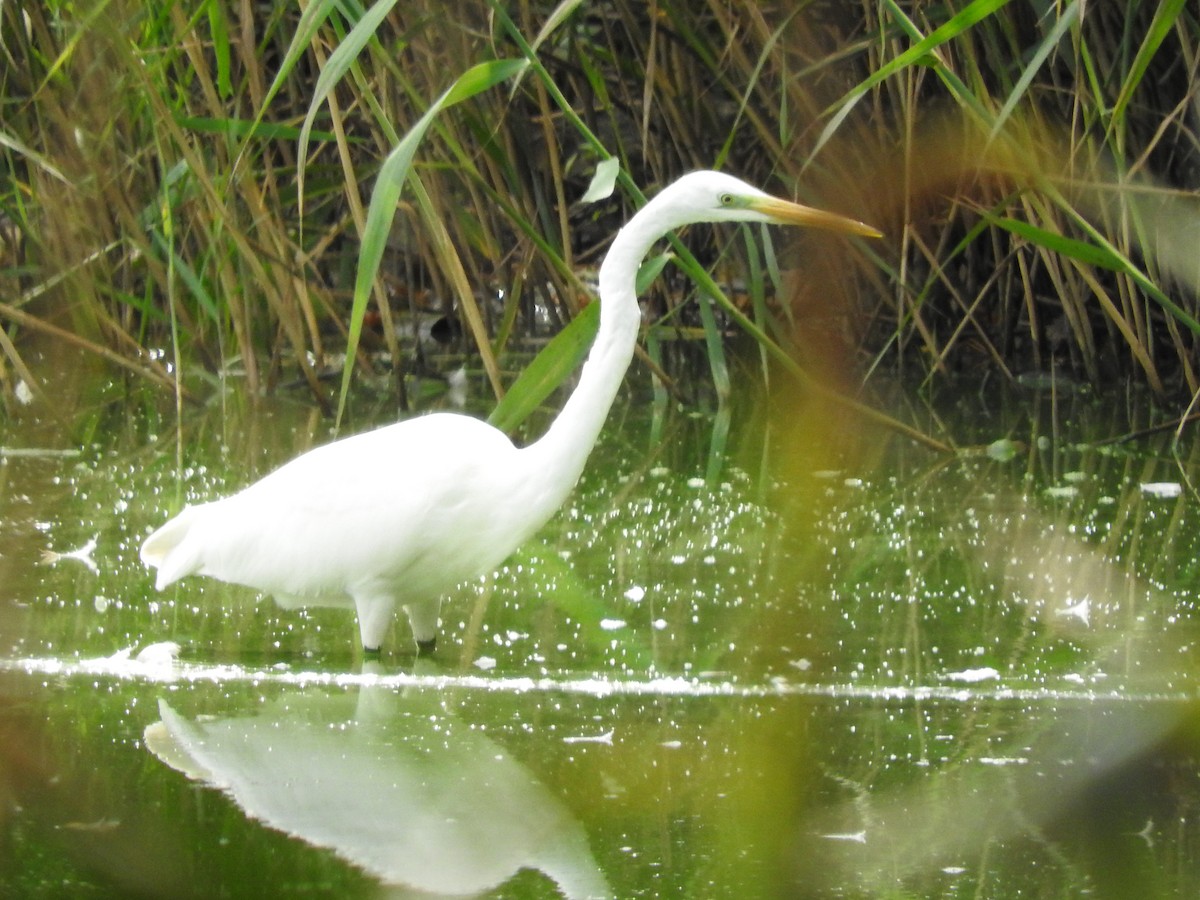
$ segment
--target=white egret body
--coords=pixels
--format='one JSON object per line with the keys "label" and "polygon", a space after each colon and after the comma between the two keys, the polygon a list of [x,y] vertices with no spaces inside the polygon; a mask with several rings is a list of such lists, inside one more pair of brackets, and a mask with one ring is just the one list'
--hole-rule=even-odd
{"label": "white egret body", "polygon": [[419,648],[433,649],[442,594],[467,580],[492,571],[556,512],[578,480],[631,359],[641,323],[634,278],[654,242],[673,229],[695,222],[768,222],[807,225],[873,237],[879,233],[860,222],[772,197],[729,175],[704,171],[683,176],[659,193],[617,233],[599,272],[601,316],[596,338],[573,393],[542,439],[519,449],[500,431],[480,420],[453,413],[433,413],[332,442],[300,456],[230,498],[188,507],[148,537],[140,552],[145,564],[158,568],[156,586],[160,590],[189,574],[205,575],[275,595],[283,605],[344,605],[356,609],[364,649],[379,650],[398,605],[406,609]]}

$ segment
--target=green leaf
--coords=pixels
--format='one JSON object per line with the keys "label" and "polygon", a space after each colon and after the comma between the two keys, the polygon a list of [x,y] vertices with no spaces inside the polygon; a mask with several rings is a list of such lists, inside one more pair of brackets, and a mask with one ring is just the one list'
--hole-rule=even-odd
{"label": "green leaf", "polygon": [[427,111],[389,154],[379,171],[372,193],[360,249],[341,386],[335,423],[340,424],[346,401],[362,326],[372,288],[380,266],[398,201],[405,182],[410,175],[416,150],[436,117],[447,108],[486,90],[523,70],[527,64],[523,59],[502,59],[481,63],[464,72]]}
{"label": "green leaf", "polygon": [[223,99],[227,99],[233,95],[231,76],[231,52],[226,18],[224,10],[224,4],[211,0],[205,5],[211,34],[212,49],[216,62],[218,92]]}
{"label": "green leaf", "polygon": [[[820,135],[808,158],[815,158],[818,152],[833,135],[860,100],[874,87],[908,66],[917,65],[929,66],[941,72],[943,68],[933,50],[960,35],[1007,4],[1010,0],[975,0],[928,35],[922,36],[916,26],[893,0],[887,0],[884,5],[909,35],[917,42],[899,55],[884,64],[845,94],[828,112],[836,110]],[[973,98],[965,88],[955,92],[961,102],[971,102]]]}
{"label": "green leaf", "polygon": [[580,199],[581,203],[593,203],[608,197],[613,193],[620,171],[620,160],[614,156],[601,161],[598,165],[589,187]]}
{"label": "green leaf", "polygon": [[1016,457],[1020,449],[1019,445],[1015,442],[1008,438],[1002,438],[993,442],[986,447],[986,455],[990,458],[997,461],[1004,462],[1010,461]]}
{"label": "green leaf", "polygon": [[667,264],[676,259],[675,253],[665,252],[649,258],[641,265],[637,274],[635,290],[639,296],[646,293],[651,285],[663,271]]}
{"label": "green leaf", "polygon": [[524,70],[529,65],[525,59],[498,59],[477,64],[462,74],[435,104],[436,108],[443,109],[468,99],[486,90]]}
{"label": "green leaf", "polygon": [[1167,36],[1175,27],[1185,4],[1185,0],[1164,0],[1158,7],[1145,37],[1137,52],[1113,109],[1110,125],[1110,132],[1123,117],[1124,111],[1145,74],[1154,56]]}
{"label": "green leaf", "polygon": [[[338,0],[316,0],[305,7],[296,26],[294,35],[274,80],[265,95],[261,106],[254,119],[255,127],[263,120],[268,107],[291,73],[297,62],[308,47],[316,33],[335,5]],[[244,145],[234,166],[235,171],[244,149]]]}
{"label": "green leaf", "polygon": [[309,137],[317,111],[333,89],[355,62],[360,52],[372,38],[379,26],[395,4],[397,0],[379,0],[362,17],[328,58],[318,77],[309,106],[301,129],[297,147],[297,177],[299,201],[303,211],[304,179]]}
{"label": "green leaf", "polygon": [[576,368],[591,346],[599,326],[600,302],[593,302],[587,306],[541,350],[533,360],[521,373],[490,415],[488,421],[502,431],[510,432],[534,411],[563,381]]}
{"label": "green leaf", "polygon": [[992,124],[991,135],[996,136],[1015,109],[1019,101],[1027,94],[1035,76],[1041,69],[1048,57],[1058,46],[1066,34],[1079,18],[1082,0],[1074,0],[1058,17],[1056,23],[1037,48]]}
{"label": "green leaf", "polygon": [[989,220],[1013,234],[1020,236],[1037,245],[1064,256],[1078,260],[1087,264],[1118,272],[1125,271],[1128,267],[1126,262],[1120,256],[1101,246],[1071,238],[1033,225],[1027,222],[1005,217],[994,217],[988,216]]}

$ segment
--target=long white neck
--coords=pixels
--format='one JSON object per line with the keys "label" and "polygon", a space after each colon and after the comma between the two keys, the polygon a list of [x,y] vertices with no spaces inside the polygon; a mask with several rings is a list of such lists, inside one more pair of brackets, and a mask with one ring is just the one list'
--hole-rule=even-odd
{"label": "long white neck", "polygon": [[600,433],[632,357],[640,325],[640,314],[636,294],[636,276],[639,266],[653,244],[666,230],[652,213],[653,201],[631,219],[616,235],[599,271],[600,322],[597,334],[574,391],[543,437],[522,451],[535,466],[530,470],[543,487],[540,498],[548,504],[547,516],[560,506],[579,478],[590,452]]}

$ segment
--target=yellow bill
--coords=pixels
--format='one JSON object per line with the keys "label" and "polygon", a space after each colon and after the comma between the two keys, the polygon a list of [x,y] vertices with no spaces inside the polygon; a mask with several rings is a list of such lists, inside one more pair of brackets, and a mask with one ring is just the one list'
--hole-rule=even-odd
{"label": "yellow bill", "polygon": [[769,196],[752,198],[747,205],[751,208],[769,217],[780,224],[791,224],[874,238],[882,238],[882,233],[875,228],[857,220],[834,213],[814,208],[779,198]]}

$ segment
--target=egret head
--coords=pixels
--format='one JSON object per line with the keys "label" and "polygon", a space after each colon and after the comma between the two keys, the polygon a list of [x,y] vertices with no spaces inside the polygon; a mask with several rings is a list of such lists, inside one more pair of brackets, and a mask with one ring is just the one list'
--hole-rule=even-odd
{"label": "egret head", "polygon": [[713,171],[696,171],[682,177],[660,192],[649,205],[659,212],[666,227],[671,228],[694,222],[755,222],[799,225],[870,237],[881,237],[878,230],[856,220],[772,196],[730,175]]}

